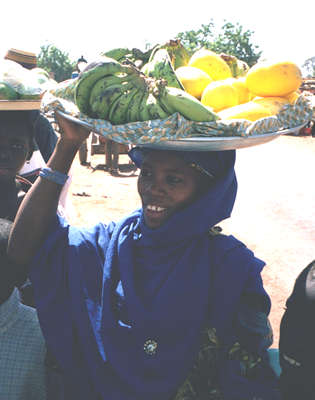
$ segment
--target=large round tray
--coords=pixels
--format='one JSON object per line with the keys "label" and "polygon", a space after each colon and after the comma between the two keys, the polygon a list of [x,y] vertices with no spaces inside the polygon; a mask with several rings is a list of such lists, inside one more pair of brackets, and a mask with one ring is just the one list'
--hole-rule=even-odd
{"label": "large round tray", "polygon": [[41,105],[41,100],[11,100],[13,101],[5,100],[0,100],[0,110],[5,111],[5,110],[10,111],[31,110],[39,110]]}
{"label": "large round tray", "polygon": [[[283,134],[296,133],[307,124],[304,124],[296,127],[275,132],[244,137],[239,136],[221,137],[195,137],[172,140],[165,140],[153,143],[143,144],[137,144],[138,146],[154,148],[164,150],[200,151],[211,151],[230,150],[244,148],[253,146],[269,142]],[[58,110],[57,112],[66,119],[86,128],[92,131],[94,129],[92,125],[73,116]]]}
{"label": "large round tray", "polygon": [[175,141],[163,141],[153,144],[144,144],[138,145],[144,147],[153,147],[163,150],[171,150],[194,151],[212,151],[231,150],[245,148],[266,143],[280,136],[280,135],[298,132],[304,125],[295,128],[264,134],[245,137],[197,137],[174,140]]}

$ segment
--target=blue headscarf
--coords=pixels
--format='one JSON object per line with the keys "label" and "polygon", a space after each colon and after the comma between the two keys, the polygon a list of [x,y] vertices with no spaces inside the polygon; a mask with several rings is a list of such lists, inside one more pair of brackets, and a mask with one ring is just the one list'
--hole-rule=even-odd
{"label": "blue headscarf", "polygon": [[[31,275],[41,326],[49,347],[66,375],[68,398],[82,399],[127,400],[152,400],[169,399],[186,377],[199,350],[201,329],[208,325],[214,326],[224,342],[232,341],[232,324],[239,297],[247,284],[249,290],[264,292],[259,277],[263,263],[235,239],[225,240],[211,240],[208,233],[210,228],[229,216],[234,204],[237,188],[234,169],[235,157],[234,151],[195,154],[189,161],[200,162],[216,179],[207,192],[193,203],[172,216],[160,227],[153,230],[145,225],[141,208],[116,224],[100,224],[90,229],[78,229],[58,220],[52,228],[51,233],[34,261]],[[254,272],[249,280],[249,272],[252,267]],[[217,264],[221,268],[215,273]]]}

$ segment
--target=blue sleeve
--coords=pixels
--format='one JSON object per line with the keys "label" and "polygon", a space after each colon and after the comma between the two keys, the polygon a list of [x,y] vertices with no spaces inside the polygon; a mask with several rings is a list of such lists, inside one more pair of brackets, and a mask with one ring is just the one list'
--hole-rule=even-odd
{"label": "blue sleeve", "polygon": [[[99,224],[89,229],[81,229],[68,225],[66,221],[57,215],[51,226],[47,237],[31,263],[29,277],[33,285],[35,303],[44,336],[49,349],[63,367],[67,368],[69,360],[76,360],[78,356],[74,349],[75,338],[73,309],[75,301],[77,313],[81,312],[81,306],[77,300],[82,298],[82,288],[86,283],[96,286],[100,286],[102,281],[101,276],[107,247],[114,224],[107,225]],[[74,379],[80,379],[79,375]],[[88,322],[84,320],[85,325]]]}
{"label": "blue sleeve", "polygon": [[[265,263],[254,255],[244,244],[233,237],[226,237],[222,234],[222,238],[218,238],[222,243],[220,244],[224,251],[222,255],[216,260],[218,272],[216,278],[219,282],[222,293],[221,297],[217,296],[218,308],[222,312],[231,312],[231,325],[228,340],[224,341],[221,353],[221,360],[219,368],[219,377],[220,387],[224,398],[231,400],[250,400],[257,398],[264,400],[279,400],[280,396],[277,377],[269,364],[268,349],[272,343],[272,330],[268,318],[271,305],[270,299],[264,288],[261,273]],[[226,292],[233,293],[233,303],[227,306],[226,310],[221,308],[225,301],[224,296]]]}

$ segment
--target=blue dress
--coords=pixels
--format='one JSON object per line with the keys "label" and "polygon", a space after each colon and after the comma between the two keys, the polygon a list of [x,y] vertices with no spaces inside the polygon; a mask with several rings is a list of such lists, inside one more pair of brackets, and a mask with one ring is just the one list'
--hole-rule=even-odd
{"label": "blue dress", "polygon": [[88,229],[72,227],[58,217],[51,226],[47,237],[32,263],[30,277],[33,283],[36,306],[47,345],[59,368],[63,379],[65,398],[100,400],[168,400],[208,399],[249,400],[256,398],[267,400],[278,399],[277,380],[267,361],[267,350],[272,341],[271,330],[267,317],[270,310],[270,300],[263,287],[260,274],[264,264],[242,243],[232,236],[216,234],[215,225],[230,215],[236,195],[236,180],[234,170],[234,157],[229,154],[225,173],[221,173],[208,191],[193,203],[175,214],[159,228],[153,230],[146,227],[141,208],[119,222],[107,225],[100,223]]}

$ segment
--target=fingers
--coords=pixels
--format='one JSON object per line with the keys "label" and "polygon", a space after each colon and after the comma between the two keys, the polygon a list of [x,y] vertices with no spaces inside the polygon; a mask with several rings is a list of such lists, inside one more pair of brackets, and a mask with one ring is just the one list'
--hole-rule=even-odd
{"label": "fingers", "polygon": [[67,119],[58,113],[56,113],[56,120],[60,128],[61,134],[63,137],[69,139],[80,142],[84,141],[88,137],[90,133],[89,129],[74,122]]}

